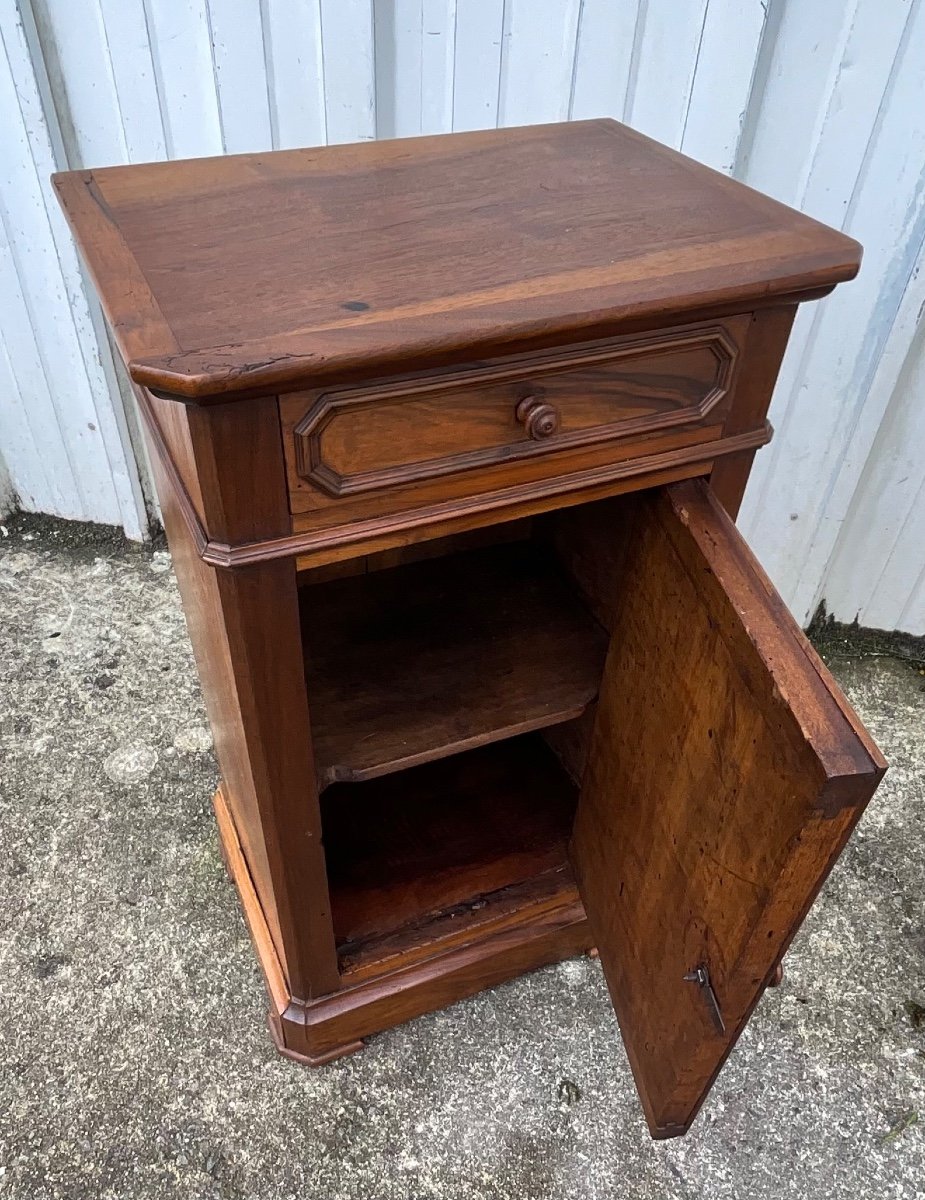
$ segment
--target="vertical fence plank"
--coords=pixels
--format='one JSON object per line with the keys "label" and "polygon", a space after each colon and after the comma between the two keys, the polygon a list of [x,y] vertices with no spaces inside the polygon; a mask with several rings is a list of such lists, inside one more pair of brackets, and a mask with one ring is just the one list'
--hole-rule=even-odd
{"label": "vertical fence plank", "polygon": [[[0,434],[13,486],[23,508],[30,511],[46,511],[60,516],[77,517],[85,511],[72,467],[64,447],[23,295],[4,217],[0,216],[0,385],[3,389],[0,401]],[[0,79],[0,112],[6,121],[7,108],[5,90]],[[6,64],[0,61],[0,71],[6,71]]]}
{"label": "vertical fence plank", "polygon": [[375,36],[376,129],[379,138],[404,137],[418,135],[421,129],[422,35],[422,0],[379,0],[374,4]]}
{"label": "vertical fence plank", "polygon": [[622,0],[618,4],[608,0],[583,0],[580,11],[570,115],[573,120],[605,116],[623,120],[630,75],[641,0]]}
{"label": "vertical fence plank", "polygon": [[[126,162],[161,161],[168,154],[144,0],[99,0],[109,67],[115,88],[117,115]],[[87,34],[85,28],[75,40],[74,49],[78,54],[86,54]],[[85,59],[82,63],[75,62],[69,74],[69,79],[88,72]],[[73,7],[67,4],[53,6],[52,11],[63,16]],[[84,157],[86,165],[117,161],[113,158],[94,160]]]}
{"label": "vertical fence plank", "polygon": [[508,126],[566,120],[569,111],[580,5],[579,0],[507,0],[505,37],[507,42],[502,60],[499,124]]}
{"label": "vertical fence plank", "polygon": [[846,622],[857,618],[876,627],[893,628],[901,619],[917,580],[925,534],[919,542],[910,540],[925,481],[921,451],[925,443],[925,407],[920,400],[925,391],[925,328],[920,321],[925,302],[925,246],[924,242],[869,390],[879,408],[878,395],[889,397],[872,447],[859,482],[852,493],[849,512],[839,527],[831,561],[814,601],[825,600],[827,610]]}
{"label": "vertical fence plank", "polygon": [[[882,627],[888,629],[897,629],[921,636],[925,635],[925,565],[909,590],[908,598],[899,616],[891,623]],[[909,547],[920,546],[925,538],[925,485],[919,492],[919,504],[915,511],[915,528],[910,521],[907,540]],[[908,562],[904,569],[908,570]]]}
{"label": "vertical fence plank", "polygon": [[84,6],[36,3],[35,10],[44,55],[53,67],[53,77],[62,81],[62,86],[56,89],[59,117],[69,135],[68,141],[75,151],[69,157],[72,166],[101,165],[129,161],[119,101],[108,46],[107,31],[103,12],[96,0],[88,0]]}
{"label": "vertical fence plank", "polygon": [[495,127],[497,123],[505,0],[459,0],[456,12],[452,128],[458,131]]}
{"label": "vertical fence plank", "polygon": [[420,131],[424,134],[450,132],[453,127],[453,102],[457,0],[423,0],[422,24],[421,79],[421,116]]}
{"label": "vertical fence plank", "polygon": [[143,0],[85,0],[84,4],[58,4],[37,0],[33,7],[42,69],[47,68],[54,109],[63,134],[65,163],[74,168],[100,166],[135,161],[154,161],[166,157],[167,149],[152,52]]}
{"label": "vertical fence plank", "polygon": [[[12,512],[13,512],[17,504],[17,497],[3,454],[0,452],[0,521]],[[4,385],[6,378],[3,370],[7,364],[0,345],[0,386]]]}
{"label": "vertical fence plank", "polygon": [[274,143],[279,148],[322,145],[327,141],[325,113],[324,74],[320,0],[289,0],[285,3],[268,0],[263,13],[267,54],[268,89],[270,94],[270,112]]}
{"label": "vertical fence plank", "polygon": [[[913,614],[921,604],[922,573],[925,568],[922,551],[925,541],[925,474],[921,470],[922,448],[925,444],[925,405],[920,401],[925,392],[925,348],[921,337],[902,381],[902,390],[878,438],[878,453],[870,457],[872,469],[864,487],[859,489],[858,502],[853,507],[858,519],[851,523],[843,549],[843,559],[855,565],[857,607],[853,606],[836,578],[827,579],[826,590],[837,597],[838,615],[850,621],[856,617],[864,624],[883,629],[903,628],[912,633],[925,634],[925,618],[915,621]],[[889,548],[882,565],[876,560],[883,546]],[[857,578],[857,566],[863,568],[865,579]]]}
{"label": "vertical fence plank", "polygon": [[[75,252],[61,213],[50,194],[49,175],[56,166],[52,136],[41,97],[48,94],[47,80],[34,63],[38,42],[36,29],[30,22],[30,42],[17,6],[10,0],[0,0],[0,32],[4,55],[0,67],[0,113],[11,149],[0,184],[0,222],[3,228],[2,298],[6,372],[13,382],[10,420],[40,461],[47,485],[41,507],[61,515],[121,524],[134,536],[140,536],[146,519],[121,407],[116,408],[97,351],[96,338]],[[19,463],[8,462],[19,491]]]}
{"label": "vertical fence plank", "polygon": [[646,0],[641,28],[637,35],[632,68],[626,119],[635,129],[677,148],[681,144],[706,13],[706,0],[686,0],[682,5],[673,0]]}
{"label": "vertical fence plank", "polygon": [[[841,68],[847,42],[854,24],[858,0],[821,0],[811,4],[777,4],[779,22],[773,42],[761,93],[755,97],[754,111],[749,116],[749,144],[743,156],[741,174],[753,186],[799,208],[826,112],[830,109],[834,90],[844,83]],[[863,138],[859,149],[862,154],[867,138]],[[871,97],[876,103],[880,93]]]}
{"label": "vertical fence plank", "polygon": [[260,5],[252,0],[208,0],[208,14],[211,37],[216,89],[218,96],[224,149],[227,154],[270,149],[273,145],[263,23]]}
{"label": "vertical fence plank", "polygon": [[683,152],[721,171],[731,173],[736,162],[737,153],[747,111],[760,44],[766,21],[768,0],[708,0],[707,8],[692,81],[680,146]]}
{"label": "vertical fence plank", "polygon": [[[787,171],[784,149],[777,146],[778,123],[761,121],[748,164],[760,164],[764,188],[800,202],[811,214],[843,227],[865,245],[861,276],[818,306],[809,306],[798,318],[771,411],[778,432],[768,454],[761,455],[739,519],[761,553],[769,571],[801,619],[808,618],[834,544],[837,527],[845,515],[889,396],[873,396],[870,387],[913,266],[925,216],[918,198],[925,159],[925,77],[915,66],[925,52],[922,6],[862,0],[849,15],[848,27],[833,32],[828,52],[834,55],[816,113],[803,113],[803,124],[813,124],[815,139]],[[807,57],[804,64],[814,86],[819,64]],[[811,16],[808,5],[795,11],[803,21]]]}
{"label": "vertical fence plank", "polygon": [[376,135],[375,64],[372,0],[321,0],[326,122],[329,143],[339,143],[374,139]]}
{"label": "vertical fence plank", "polygon": [[167,140],[168,156],[178,158],[220,154],[223,150],[223,137],[212,53],[211,34],[205,0],[146,0],[158,88]]}

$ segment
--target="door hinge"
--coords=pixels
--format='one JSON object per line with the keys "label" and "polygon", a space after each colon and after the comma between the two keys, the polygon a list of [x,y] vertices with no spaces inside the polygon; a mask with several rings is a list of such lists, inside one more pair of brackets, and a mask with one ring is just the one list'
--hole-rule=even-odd
{"label": "door hinge", "polygon": [[684,981],[697,983],[700,988],[708,1007],[712,1021],[718,1033],[725,1034],[726,1028],[715,992],[710,979],[709,970],[705,963],[700,963],[683,977]]}

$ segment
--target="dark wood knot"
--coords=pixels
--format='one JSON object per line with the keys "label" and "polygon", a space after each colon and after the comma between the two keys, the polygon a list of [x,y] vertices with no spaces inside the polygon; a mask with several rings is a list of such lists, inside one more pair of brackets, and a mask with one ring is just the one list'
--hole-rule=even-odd
{"label": "dark wood knot", "polygon": [[536,396],[527,396],[518,403],[515,412],[517,420],[524,425],[529,436],[535,440],[542,440],[555,434],[559,428],[559,412],[553,405],[544,402]]}

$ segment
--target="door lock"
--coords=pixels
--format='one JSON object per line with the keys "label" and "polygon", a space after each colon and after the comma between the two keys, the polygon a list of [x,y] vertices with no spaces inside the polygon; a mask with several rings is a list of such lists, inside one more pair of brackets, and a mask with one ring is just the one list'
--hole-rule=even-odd
{"label": "door lock", "polygon": [[726,1028],[715,992],[710,979],[709,970],[705,963],[700,963],[683,977],[684,981],[697,983],[705,999],[714,1025],[718,1033],[725,1034]]}

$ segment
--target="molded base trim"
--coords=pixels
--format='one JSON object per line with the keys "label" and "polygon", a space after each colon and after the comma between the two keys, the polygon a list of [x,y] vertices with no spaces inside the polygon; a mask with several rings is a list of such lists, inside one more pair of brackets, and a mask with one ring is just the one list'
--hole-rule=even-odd
{"label": "molded base trim", "polygon": [[317,1067],[360,1049],[366,1037],[452,1003],[544,965],[588,952],[594,943],[581,903],[571,898],[551,910],[525,909],[523,924],[499,930],[426,959],[350,985],[349,978],[342,990],[308,1001],[290,995],[236,833],[231,814],[220,787],[214,800],[223,856],[240,896],[244,913],[270,995],[270,1029],[277,1048],[290,1059]]}
{"label": "molded base trim", "polygon": [[283,1056],[301,1064],[313,1067],[321,1067],[364,1048],[365,1043],[361,1040],[345,1044],[320,1055],[312,1055],[296,1051],[286,1046],[283,1040],[283,1028],[278,1016],[271,1008],[268,1018],[268,1026],[271,1037],[278,1052]]}

